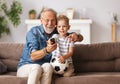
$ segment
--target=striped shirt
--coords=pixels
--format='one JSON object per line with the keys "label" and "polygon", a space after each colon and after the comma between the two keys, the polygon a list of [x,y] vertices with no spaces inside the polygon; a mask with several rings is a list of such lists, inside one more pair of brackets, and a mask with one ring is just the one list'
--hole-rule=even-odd
{"label": "striped shirt", "polygon": [[[64,38],[59,36],[59,34],[55,34],[51,37],[54,38],[56,43],[57,43],[57,49],[52,52],[53,57],[56,56],[62,56],[68,53],[70,47],[74,47],[74,42],[70,42],[68,37],[66,37]],[[69,63],[73,62],[72,61],[71,56],[68,60]]]}

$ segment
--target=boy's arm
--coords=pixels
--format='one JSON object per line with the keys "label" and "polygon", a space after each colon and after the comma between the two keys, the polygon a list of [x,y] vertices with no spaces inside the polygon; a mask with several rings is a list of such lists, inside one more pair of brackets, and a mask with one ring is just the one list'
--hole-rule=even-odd
{"label": "boy's arm", "polygon": [[71,57],[72,57],[73,53],[74,47],[70,47],[68,53],[64,55],[59,57],[60,62],[63,62],[67,59]]}
{"label": "boy's arm", "polygon": [[70,46],[68,53],[62,57],[65,59],[65,60],[71,57],[72,57],[73,53],[73,49],[75,48],[71,47]]}

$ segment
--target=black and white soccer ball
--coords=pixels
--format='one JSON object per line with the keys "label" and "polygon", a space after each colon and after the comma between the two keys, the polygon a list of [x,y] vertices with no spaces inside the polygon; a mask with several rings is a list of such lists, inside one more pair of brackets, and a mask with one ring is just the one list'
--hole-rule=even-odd
{"label": "black and white soccer ball", "polygon": [[54,69],[54,73],[59,74],[63,74],[66,70],[67,72],[67,70],[69,66],[67,59],[64,63],[61,63],[57,60],[60,58],[56,57],[53,57],[55,58],[52,58],[50,62]]}

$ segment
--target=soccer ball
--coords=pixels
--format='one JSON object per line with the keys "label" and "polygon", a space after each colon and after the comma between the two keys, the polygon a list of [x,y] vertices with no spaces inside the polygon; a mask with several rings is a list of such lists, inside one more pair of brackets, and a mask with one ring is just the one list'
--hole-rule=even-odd
{"label": "soccer ball", "polygon": [[67,59],[64,63],[60,63],[58,59],[60,58],[56,57],[53,57],[55,58],[52,58],[50,62],[54,69],[54,73],[59,74],[63,74],[66,70],[67,72],[67,70],[69,66]]}

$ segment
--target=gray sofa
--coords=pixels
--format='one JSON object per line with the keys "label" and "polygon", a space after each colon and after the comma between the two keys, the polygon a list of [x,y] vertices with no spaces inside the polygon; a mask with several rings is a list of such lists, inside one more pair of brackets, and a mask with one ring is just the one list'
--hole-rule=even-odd
{"label": "gray sofa", "polygon": [[[87,44],[76,44],[75,47],[74,54],[72,58],[73,58],[73,62],[75,70],[75,75],[71,77],[60,77],[56,75],[53,76],[52,84],[120,84],[120,42],[112,43],[108,42],[110,43],[105,43]],[[16,77],[16,73],[17,65],[23,49],[24,45],[25,44],[19,43],[0,43],[0,61],[7,67],[7,71],[4,72],[0,74],[0,84],[27,84],[27,78],[24,78]]]}

